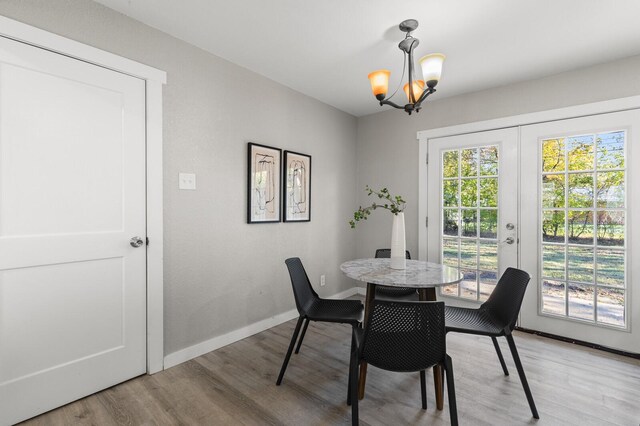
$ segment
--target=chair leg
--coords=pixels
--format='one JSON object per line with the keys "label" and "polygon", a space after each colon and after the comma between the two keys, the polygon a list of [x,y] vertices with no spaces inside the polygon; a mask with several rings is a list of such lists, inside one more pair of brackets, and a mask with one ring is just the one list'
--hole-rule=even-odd
{"label": "chair leg", "polygon": [[353,377],[352,378],[353,368],[354,359],[355,349],[355,331],[352,332],[352,337],[350,353],[350,359],[348,376],[347,399],[347,405],[350,406],[351,404],[352,383]]}
{"label": "chair leg", "polygon": [[509,345],[517,370],[529,404],[532,414],[535,419],[539,419],[539,417],[531,391],[529,387],[521,361],[519,357],[513,337],[509,332],[505,336]]}
{"label": "chair leg", "polygon": [[297,322],[290,344],[286,355],[281,368],[276,384],[278,387],[281,383],[290,358],[299,333],[303,318],[304,317],[300,316]]}
{"label": "chair leg", "polygon": [[497,355],[503,370],[505,376],[509,376],[509,373],[504,359],[498,342],[496,337],[491,336]]}
{"label": "chair leg", "polygon": [[350,366],[350,398],[352,414],[352,426],[359,426],[359,416],[358,407],[359,403],[358,392],[358,387],[359,377],[358,379],[359,366],[357,350],[354,345],[351,355]]}
{"label": "chair leg", "polygon": [[450,415],[450,421],[452,426],[457,426],[458,424],[457,407],[455,391],[454,379],[452,363],[452,359],[449,355],[445,355],[444,367],[446,376],[446,382],[448,394],[448,398]]}
{"label": "chair leg", "polygon": [[306,320],[299,339],[298,344],[295,351],[295,354],[298,354],[304,338],[310,321],[308,318]]}
{"label": "chair leg", "polygon": [[422,397],[422,407],[425,411],[427,408],[426,385],[426,375],[424,370],[421,370],[420,373],[421,399]]}

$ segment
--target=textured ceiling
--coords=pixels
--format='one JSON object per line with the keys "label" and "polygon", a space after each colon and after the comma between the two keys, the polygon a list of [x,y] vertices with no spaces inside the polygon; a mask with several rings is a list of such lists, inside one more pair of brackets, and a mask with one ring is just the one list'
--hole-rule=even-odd
{"label": "textured ceiling", "polygon": [[[96,0],[102,4],[296,90],[357,116],[381,111],[370,91],[367,75],[372,70],[386,68],[392,70],[391,87],[395,89],[402,71],[402,54],[396,44],[405,36],[396,27],[403,19],[416,18],[421,24],[414,34],[421,42],[416,51],[416,59],[427,53],[441,52],[447,55],[442,79],[434,99],[540,77],[633,55],[640,54],[640,0],[440,0],[406,0],[399,2],[384,0],[232,0]],[[404,104],[404,94],[400,91],[396,97]]]}

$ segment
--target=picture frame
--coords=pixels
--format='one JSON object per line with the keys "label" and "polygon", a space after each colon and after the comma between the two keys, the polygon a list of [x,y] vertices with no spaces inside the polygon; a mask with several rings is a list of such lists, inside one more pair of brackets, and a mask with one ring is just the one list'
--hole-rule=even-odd
{"label": "picture frame", "polygon": [[250,142],[248,144],[248,162],[247,223],[251,224],[258,223],[276,223],[281,221],[281,158],[282,150],[277,148]]}
{"label": "picture frame", "polygon": [[311,218],[311,156],[304,154],[285,150],[283,164],[283,202],[284,222],[309,222]]}

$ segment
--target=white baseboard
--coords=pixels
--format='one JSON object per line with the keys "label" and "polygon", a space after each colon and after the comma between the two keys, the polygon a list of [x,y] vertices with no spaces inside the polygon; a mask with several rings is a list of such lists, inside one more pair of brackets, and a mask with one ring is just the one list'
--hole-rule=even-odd
{"label": "white baseboard", "polygon": [[333,299],[344,299],[352,296],[358,294],[357,287],[353,287],[346,290],[331,296],[326,297],[326,298]]}
{"label": "white baseboard", "polygon": [[[172,367],[212,351],[228,345],[281,324],[299,316],[297,309],[293,309],[238,329],[186,348],[169,354],[164,357],[164,369]],[[332,299],[343,299],[358,294],[364,294],[364,289],[358,287],[354,287],[328,297]]]}

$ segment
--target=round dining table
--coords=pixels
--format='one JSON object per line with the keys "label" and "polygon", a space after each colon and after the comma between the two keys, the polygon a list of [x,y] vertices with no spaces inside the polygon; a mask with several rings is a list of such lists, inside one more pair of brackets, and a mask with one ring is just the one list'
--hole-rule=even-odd
{"label": "round dining table", "polygon": [[[420,301],[436,301],[436,287],[440,287],[455,284],[462,281],[463,277],[458,269],[441,264],[417,260],[406,260],[406,269],[391,269],[389,258],[368,258],[346,261],[340,267],[343,273],[350,278],[367,283],[365,302],[364,325],[366,325],[373,306],[377,284],[392,287],[415,288],[418,292]],[[442,410],[444,406],[442,373],[440,365],[433,368],[434,382],[437,410]],[[359,398],[363,399],[366,380],[367,364],[363,362],[360,367]]]}

